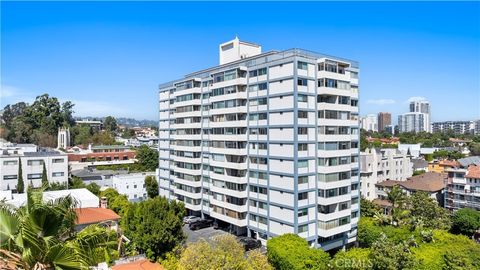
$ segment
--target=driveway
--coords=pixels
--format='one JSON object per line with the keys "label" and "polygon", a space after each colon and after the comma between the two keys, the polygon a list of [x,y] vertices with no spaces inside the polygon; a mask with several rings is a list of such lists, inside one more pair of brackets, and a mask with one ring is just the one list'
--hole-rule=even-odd
{"label": "driveway", "polygon": [[220,230],[216,230],[211,227],[201,229],[193,231],[189,229],[188,225],[184,225],[183,229],[186,235],[187,235],[187,239],[186,242],[189,243],[196,242],[202,238],[208,241],[211,240],[212,237],[224,234],[228,234],[227,232]]}

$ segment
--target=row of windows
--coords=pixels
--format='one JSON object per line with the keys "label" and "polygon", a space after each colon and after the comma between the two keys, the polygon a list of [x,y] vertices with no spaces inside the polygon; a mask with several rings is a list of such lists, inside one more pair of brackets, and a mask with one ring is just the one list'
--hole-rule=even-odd
{"label": "row of windows", "polygon": [[[31,180],[36,179],[40,179],[42,178],[42,174],[27,174],[27,179]],[[3,180],[16,180],[18,177],[18,175],[4,175],[3,178]],[[60,177],[65,175],[64,172],[52,172],[52,177]]]}
{"label": "row of windows", "polygon": [[332,79],[326,78],[322,78],[318,80],[318,87],[326,87],[340,89],[346,90],[350,90],[350,84],[349,82]]}
{"label": "row of windows", "polygon": [[228,86],[226,87],[213,89],[209,96],[212,97],[223,95],[232,94],[232,93],[243,92],[245,91],[245,88],[240,86]]}
{"label": "row of windows", "polygon": [[231,80],[238,78],[242,78],[246,77],[246,72],[238,69],[233,69],[235,70],[231,70],[219,73],[213,75],[213,82],[216,83]]}
{"label": "row of windows", "polygon": [[267,68],[261,68],[259,69],[250,71],[249,73],[249,77],[255,77],[263,75],[266,75],[267,73]]}
{"label": "row of windows", "polygon": [[232,99],[234,100],[229,100],[216,102],[212,103],[211,106],[212,109],[233,108],[234,107],[245,106],[246,104],[246,100],[240,99]]}

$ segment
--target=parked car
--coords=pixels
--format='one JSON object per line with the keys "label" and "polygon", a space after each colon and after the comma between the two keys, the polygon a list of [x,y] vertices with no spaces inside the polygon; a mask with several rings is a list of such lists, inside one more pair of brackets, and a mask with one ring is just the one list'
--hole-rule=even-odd
{"label": "parked car", "polygon": [[183,218],[183,223],[185,224],[189,224],[196,221],[200,220],[202,218],[195,216],[187,216]]}
{"label": "parked car", "polygon": [[189,228],[192,230],[196,230],[209,227],[213,225],[213,220],[209,219],[202,219],[193,222],[189,224]]}
{"label": "parked car", "polygon": [[262,247],[260,246],[262,245],[260,240],[251,238],[249,237],[238,237],[239,242],[243,245],[245,251],[247,251],[255,249]]}
{"label": "parked car", "polygon": [[227,230],[229,229],[231,225],[228,223],[224,222],[220,220],[216,220],[213,225],[213,228],[216,230],[220,229],[223,230]]}

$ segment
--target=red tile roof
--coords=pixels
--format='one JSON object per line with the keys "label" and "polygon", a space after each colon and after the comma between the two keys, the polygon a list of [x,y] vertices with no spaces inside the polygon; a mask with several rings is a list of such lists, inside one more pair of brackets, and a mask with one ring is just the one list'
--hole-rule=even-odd
{"label": "red tile roof", "polygon": [[468,172],[467,170],[466,178],[471,178],[480,179],[480,166],[471,166],[469,167],[468,168]]}
{"label": "red tile roof", "polygon": [[440,166],[457,167],[461,164],[458,161],[454,160],[441,160],[439,163]]}
{"label": "red tile roof", "polygon": [[75,211],[77,215],[76,225],[85,224],[90,224],[102,222],[107,221],[116,220],[120,219],[120,216],[113,211],[109,209],[102,208],[96,207],[98,208],[76,208]]}
{"label": "red tile roof", "polygon": [[141,259],[143,260],[134,261],[134,262],[117,265],[111,267],[112,270],[163,270],[163,268],[160,264],[156,263],[153,263],[146,259]]}

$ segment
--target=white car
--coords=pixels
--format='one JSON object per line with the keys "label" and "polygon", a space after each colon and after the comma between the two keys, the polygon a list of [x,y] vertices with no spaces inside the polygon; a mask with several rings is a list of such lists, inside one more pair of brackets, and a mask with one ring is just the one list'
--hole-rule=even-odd
{"label": "white car", "polygon": [[201,219],[200,217],[194,216],[187,216],[183,218],[183,222],[184,224],[188,224],[192,223]]}

